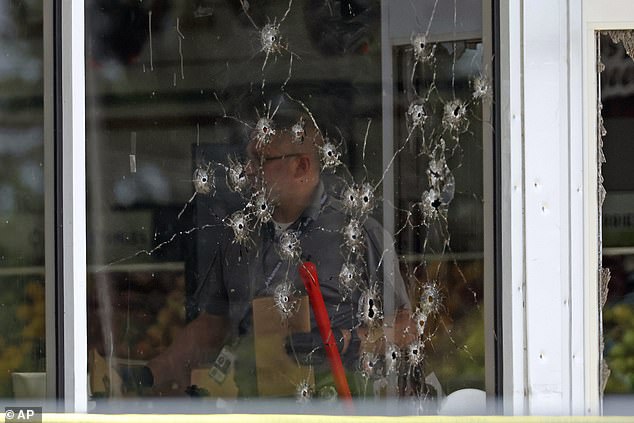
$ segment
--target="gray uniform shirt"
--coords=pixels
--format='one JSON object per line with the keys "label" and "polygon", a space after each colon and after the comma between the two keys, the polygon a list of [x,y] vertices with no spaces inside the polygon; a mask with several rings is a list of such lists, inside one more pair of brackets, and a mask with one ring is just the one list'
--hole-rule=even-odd
{"label": "gray uniform shirt", "polygon": [[[341,202],[327,193],[321,182],[314,194],[310,205],[288,229],[297,231],[301,247],[301,261],[309,260],[316,264],[322,294],[333,327],[352,328],[359,325],[357,314],[359,299],[362,293],[372,287],[381,301],[385,292],[391,299],[383,302],[393,310],[384,310],[387,318],[396,310],[410,307],[406,289],[395,258],[392,239],[375,219],[368,217],[362,221],[363,242],[359,254],[362,266],[358,286],[344,299],[340,286],[339,275],[344,264],[349,262],[351,255],[344,245],[343,229],[351,219],[344,211]],[[219,248],[211,261],[209,271],[198,292],[199,308],[211,314],[229,316],[233,335],[248,333],[251,328],[251,301],[254,297],[271,295],[275,287],[286,280],[291,281],[299,293],[305,293],[305,288],[298,272],[299,263],[281,259],[276,248],[277,237],[272,223],[261,225],[260,230],[252,233],[253,243],[244,247],[234,242],[229,229],[220,241]],[[316,324],[311,310],[311,324],[314,329]]]}

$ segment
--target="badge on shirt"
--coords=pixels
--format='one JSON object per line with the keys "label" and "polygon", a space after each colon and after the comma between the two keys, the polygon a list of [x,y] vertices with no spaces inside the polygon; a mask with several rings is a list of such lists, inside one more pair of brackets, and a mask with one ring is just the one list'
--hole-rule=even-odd
{"label": "badge on shirt", "polygon": [[229,371],[231,365],[235,357],[231,352],[228,347],[225,346],[220,352],[217,357],[212,367],[209,371],[209,376],[213,379],[219,384],[222,384],[226,377]]}

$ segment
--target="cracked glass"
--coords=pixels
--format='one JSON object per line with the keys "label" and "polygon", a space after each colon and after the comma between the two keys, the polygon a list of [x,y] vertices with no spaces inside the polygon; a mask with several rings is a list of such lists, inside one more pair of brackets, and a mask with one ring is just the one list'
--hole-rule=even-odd
{"label": "cracked glass", "polygon": [[484,155],[484,140],[491,137],[492,63],[483,39],[483,5],[477,1],[181,1],[117,2],[94,0],[86,2],[88,233],[88,340],[91,398],[145,398],[197,396],[207,411],[265,410],[268,404],[288,406],[290,411],[365,413],[364,400],[399,400],[372,409],[372,413],[435,414],[443,410],[451,393],[468,388],[484,394],[484,184],[484,166],[493,159]]}

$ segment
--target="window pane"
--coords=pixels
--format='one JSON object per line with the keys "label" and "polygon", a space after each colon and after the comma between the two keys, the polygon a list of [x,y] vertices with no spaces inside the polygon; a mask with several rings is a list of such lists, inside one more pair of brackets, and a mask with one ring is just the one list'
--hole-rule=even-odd
{"label": "window pane", "polygon": [[0,5],[0,42],[2,49],[0,60],[0,165],[0,282],[2,286],[0,293],[0,397],[44,397],[46,388],[45,374],[44,230],[43,147],[42,4],[34,1],[2,1]]}
{"label": "window pane", "polygon": [[[606,161],[602,168],[606,193],[602,214],[603,267],[609,269],[611,275],[603,316],[604,349],[603,354],[610,372],[605,385],[605,395],[634,394],[634,309],[634,234],[632,218],[632,211],[634,186],[628,159],[633,154],[629,136],[634,126],[633,112],[634,96],[629,82],[634,72],[634,61],[627,54],[622,44],[616,43],[608,36],[604,34],[601,38],[601,60],[605,65],[605,69],[601,74],[601,88],[602,114],[606,131],[603,141],[603,149]],[[604,409],[607,414],[613,413],[611,399],[607,397]]]}
{"label": "window pane", "polygon": [[[417,298],[429,283],[437,285],[443,298],[442,309],[428,336],[428,366],[439,378],[446,393],[465,387],[484,389],[484,337],[483,316],[480,308],[483,292],[483,194],[482,147],[483,143],[482,96],[491,96],[482,65],[482,43],[477,40],[459,40],[454,42],[432,44],[425,54],[430,54],[433,60],[422,62],[412,78],[410,69],[417,59],[410,46],[397,47],[399,86],[405,87],[396,108],[397,137],[403,150],[397,158],[398,167],[397,186],[399,234],[397,238],[403,268]],[[420,126],[413,125],[420,103],[427,114]],[[481,83],[481,89],[474,86]]]}
{"label": "window pane", "polygon": [[[492,128],[482,117],[491,102],[490,60],[482,52],[482,5],[476,1],[438,2],[432,1],[186,2],[121,3],[93,0],[86,3],[87,25],[89,341],[92,396],[191,395],[226,398],[208,403],[225,412],[228,398],[285,398],[292,410],[343,395],[345,388],[336,375],[343,375],[353,398],[407,398],[406,408],[376,408],[375,413],[436,413],[446,395],[461,388],[484,389],[483,290],[483,160],[483,138]],[[301,277],[305,262],[314,262],[331,331],[320,332],[320,307]],[[341,368],[329,361],[338,354]],[[342,410],[339,401],[328,410]]]}

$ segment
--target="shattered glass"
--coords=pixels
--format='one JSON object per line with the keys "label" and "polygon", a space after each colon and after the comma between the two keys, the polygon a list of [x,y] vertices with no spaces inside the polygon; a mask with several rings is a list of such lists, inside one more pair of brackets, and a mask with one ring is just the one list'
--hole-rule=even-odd
{"label": "shattered glass", "polygon": [[[287,398],[299,408],[325,401],[346,402],[328,351],[338,351],[353,399],[406,398],[408,413],[436,414],[446,394],[462,388],[484,389],[484,332],[482,306],[484,284],[483,207],[483,138],[491,134],[493,124],[482,119],[492,100],[491,59],[483,53],[482,4],[470,1],[251,1],[119,2],[87,1],[87,97],[89,358],[92,397],[189,395],[224,399],[209,406],[230,412],[239,399],[258,397]],[[317,299],[307,296],[309,280],[300,279],[302,262],[314,262],[331,331],[319,332]],[[153,372],[153,385],[130,380],[131,370],[148,365]],[[205,326],[204,332],[187,339],[190,328]],[[170,368],[185,375],[159,374],[158,368]],[[386,72],[385,53],[390,55],[393,67]],[[162,367],[164,357],[179,357]]]}
{"label": "shattered glass", "polygon": [[274,296],[275,306],[276,310],[280,313],[283,318],[287,318],[293,315],[300,305],[297,296],[297,292],[290,281],[285,281],[276,286],[273,296]]}
{"label": "shattered glass", "polygon": [[597,284],[601,326],[600,351],[602,358],[600,364],[600,388],[606,399],[603,408],[604,414],[612,413],[610,396],[634,393],[634,364],[631,359],[634,353],[634,242],[631,215],[634,187],[629,159],[632,155],[630,135],[634,127],[631,111],[634,103],[634,85],[631,77],[634,73],[633,47],[634,31],[630,30],[602,31],[596,33],[597,51],[598,111],[596,140],[598,173],[597,178],[598,191],[597,195],[600,223]]}

